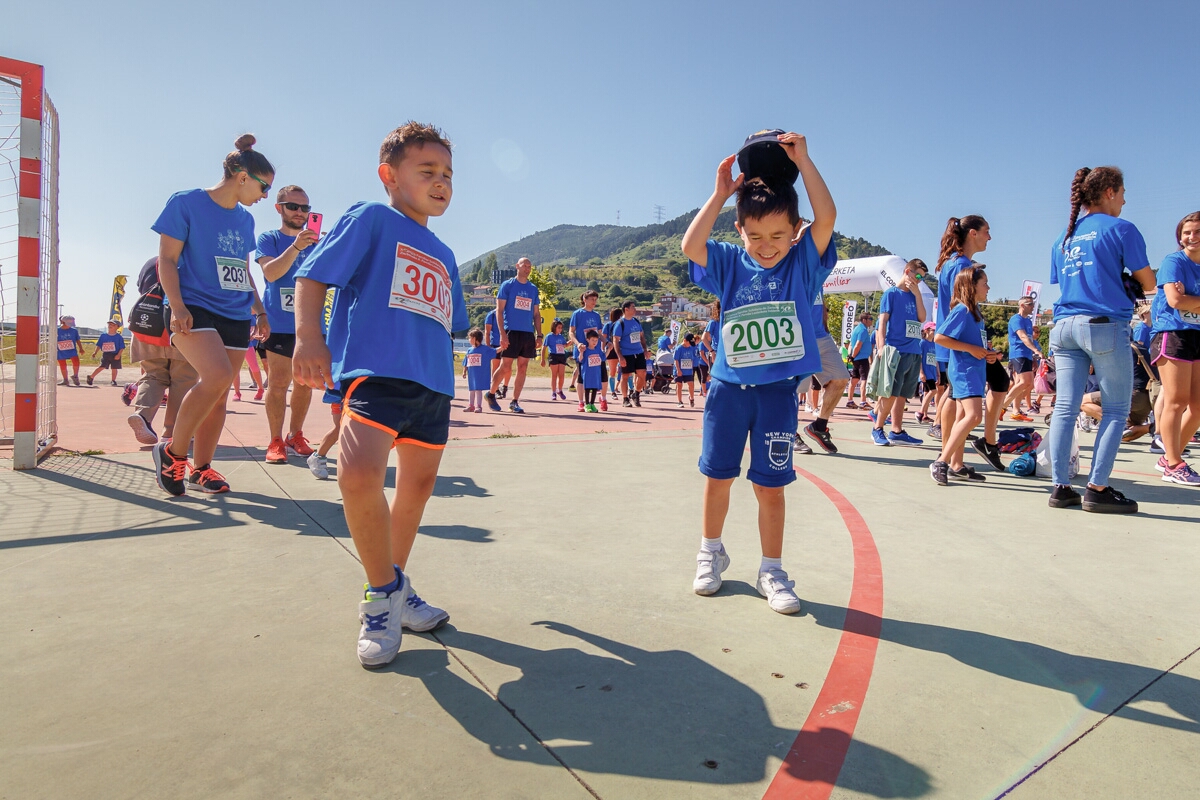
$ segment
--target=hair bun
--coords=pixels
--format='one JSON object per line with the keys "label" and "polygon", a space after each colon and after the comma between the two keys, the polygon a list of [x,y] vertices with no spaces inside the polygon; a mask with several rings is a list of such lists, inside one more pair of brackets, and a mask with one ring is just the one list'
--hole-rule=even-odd
{"label": "hair bun", "polygon": [[256,138],[249,132],[238,137],[235,141],[235,149],[240,152],[244,152],[252,150],[253,146],[256,142]]}

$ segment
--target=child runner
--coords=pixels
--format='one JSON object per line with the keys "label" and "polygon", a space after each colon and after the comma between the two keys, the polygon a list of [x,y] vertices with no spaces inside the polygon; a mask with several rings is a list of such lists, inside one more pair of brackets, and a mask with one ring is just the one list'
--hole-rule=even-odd
{"label": "child runner", "polygon": [[551,400],[566,399],[563,389],[565,378],[565,368],[567,361],[567,340],[563,333],[563,323],[556,318],[551,325],[551,332],[544,337],[540,364],[545,367],[548,353],[549,361],[551,385]]}
{"label": "child runner", "polygon": [[673,353],[677,401],[678,407],[683,409],[682,394],[683,385],[687,383],[690,407],[694,407],[694,370],[699,358],[695,344],[695,338],[693,334],[689,333],[684,336],[683,343],[676,347]]}
{"label": "child runner", "polygon": [[102,353],[101,363],[86,379],[89,386],[93,385],[94,379],[99,373],[106,369],[111,369],[111,386],[117,386],[117,374],[121,366],[121,354],[125,348],[124,338],[118,333],[121,321],[114,319],[107,322],[107,333],[99,335],[92,357]]}
{"label": "child runner", "polygon": [[[602,328],[601,316],[595,309],[598,299],[598,291],[588,290],[580,296],[581,308],[575,310],[570,317],[568,328],[570,348],[575,348],[579,345],[587,345],[586,332],[594,329],[599,333]],[[601,363],[601,390],[608,379],[606,363],[602,356]],[[607,411],[607,401],[605,393],[601,391],[599,395],[600,411]],[[571,384],[575,387],[583,364],[577,362]],[[597,340],[602,347],[606,341],[601,334]]]}
{"label": "child runner", "polygon": [[[292,362],[296,380],[314,387],[341,388],[344,407],[339,446],[338,480],[348,527],[368,580],[359,609],[358,657],[364,668],[379,668],[389,663],[399,651],[403,627],[426,632],[446,622],[450,615],[420,600],[404,572],[426,503],[432,492],[449,429],[450,403],[454,390],[453,332],[469,325],[454,253],[427,228],[430,217],[443,215],[452,197],[451,143],[435,127],[409,122],[388,134],[381,145],[378,172],[390,203],[360,202],[348,209],[297,272],[297,341]],[[322,310],[328,285],[338,286],[326,345],[321,333]],[[395,490],[390,509],[384,490],[390,453],[394,448],[397,460]],[[404,342],[404,348],[378,346],[380,342]]]}
{"label": "child runner", "polygon": [[329,462],[328,453],[337,442],[340,432],[343,406],[340,391],[333,389],[326,388],[321,402],[330,405],[332,416],[333,428],[325,434],[318,447],[306,460],[311,473],[319,480],[325,480],[329,478],[328,466]]}
{"label": "child runner", "polygon": [[940,454],[930,467],[932,479],[943,487],[950,480],[983,482],[985,478],[963,463],[963,449],[968,436],[983,417],[982,403],[986,388],[986,328],[977,304],[986,300],[988,289],[987,272],[981,267],[969,266],[960,270],[955,280],[946,317],[936,330],[935,343],[949,354],[948,363],[951,402],[958,407],[953,411],[945,410],[939,411],[939,422],[943,412],[955,420],[953,428],[948,431],[943,427],[942,448]]}
{"label": "child runner", "polygon": [[600,343],[600,333],[594,328],[589,328],[585,336],[586,345],[580,344],[577,348],[577,358],[581,367],[581,379],[579,383],[580,410],[597,414],[596,398],[599,391],[602,400],[604,384],[602,378],[604,366],[603,352]]}
{"label": "child runner", "polygon": [[62,381],[60,385],[68,386],[67,361],[71,361],[73,369],[73,374],[72,378],[75,386],[79,386],[79,369],[80,365],[79,354],[81,347],[80,335],[75,327],[75,319],[70,316],[62,316],[60,320],[60,326],[57,330],[57,360],[62,376]]}
{"label": "child runner", "polygon": [[616,387],[617,383],[621,379],[619,371],[619,362],[612,336],[612,329],[617,320],[621,318],[622,312],[620,308],[612,308],[609,313],[609,321],[603,325],[601,336],[604,346],[608,388],[611,395],[611,399],[615,400],[619,398]]}
{"label": "child runner", "polygon": [[1200,212],[1186,215],[1177,226],[1176,239],[1181,249],[1167,256],[1157,272],[1157,283],[1160,289],[1153,298],[1153,337],[1151,345],[1152,363],[1158,367],[1162,385],[1162,412],[1157,421],[1157,431],[1161,437],[1165,453],[1158,461],[1158,467],[1163,473],[1162,480],[1186,486],[1200,486],[1200,477],[1182,458],[1184,448],[1200,426]]}
{"label": "child runner", "polygon": [[[721,574],[731,562],[720,540],[732,489],[749,435],[751,458],[748,472],[757,500],[762,559],[756,584],[772,610],[784,614],[798,613],[801,604],[781,563],[785,509],[784,487],[796,479],[793,467],[793,445],[797,428],[798,387],[820,368],[820,356],[811,319],[812,300],[836,263],[836,250],[831,244],[837,208],[808,152],[805,138],[795,133],[769,132],[759,140],[777,142],[793,170],[790,175],[747,176],[747,163],[737,181],[732,178],[733,155],[718,166],[715,189],[685,233],[681,247],[690,260],[690,276],[697,285],[721,298],[721,334],[712,371],[711,390],[704,411],[700,472],[706,477],[703,510],[703,536],[693,588],[697,594],[712,595],[722,587]],[[744,247],[707,239],[727,199],[736,192],[737,225]],[[815,220],[799,238],[798,198],[792,183],[797,173],[802,176]]]}
{"label": "child runner", "polygon": [[[494,349],[500,348],[500,331],[497,322],[496,311],[493,307],[485,317],[484,328],[484,338],[488,346]],[[496,393],[497,397],[503,399],[507,394],[509,382],[511,376],[511,372],[504,376],[501,384]]]}
{"label": "child runner", "polygon": [[484,332],[476,328],[469,331],[468,338],[472,345],[464,356],[464,375],[468,380],[469,400],[466,412],[482,413],[484,404],[483,393],[489,390],[493,368],[493,363],[497,356],[497,351],[491,346],[483,345]]}
{"label": "child runner", "polygon": [[[262,400],[265,387],[263,376],[259,364],[259,356],[257,348],[260,342],[255,334],[255,319],[251,318],[251,332],[249,342],[245,352],[245,363],[252,379],[252,384],[257,390],[253,400],[257,401]],[[232,386],[234,393],[234,400],[239,401],[243,398],[240,389],[240,368],[233,381]]]}
{"label": "child runner", "polygon": [[929,420],[928,413],[931,401],[935,399],[939,381],[939,370],[933,337],[936,329],[936,322],[928,321],[922,325],[922,341],[923,387],[924,393],[921,407],[916,417],[917,423],[923,423]]}
{"label": "child runner", "polygon": [[[973,263],[972,259],[976,254],[985,250],[991,237],[987,221],[979,215],[969,215],[962,218],[949,218],[940,242],[939,257],[934,271],[938,276],[938,297],[947,299],[936,304],[937,313],[935,320],[939,330],[949,311],[948,307],[958,273]],[[942,440],[944,428],[953,427],[957,405],[949,401],[949,350],[939,344],[935,346],[940,372],[939,392],[936,403],[936,423],[931,425],[928,432],[931,438]]]}
{"label": "child runner", "polygon": [[[153,451],[158,486],[175,497],[185,492],[185,478],[199,491],[209,493],[229,492],[229,483],[210,466],[225,419],[228,389],[240,371],[251,334],[245,322],[253,310],[258,325],[254,333],[261,338],[269,334],[269,326],[249,269],[249,257],[255,244],[253,216],[245,209],[267,196],[275,171],[266,157],[253,150],[254,137],[246,133],[235,142],[236,149],[224,158],[222,180],[210,190],[196,189],[173,194],[152,229],[160,234],[159,277],[168,305],[166,319],[172,342],[200,376],[182,399],[171,442],[157,445]],[[191,441],[194,467],[188,477],[187,447]]]}

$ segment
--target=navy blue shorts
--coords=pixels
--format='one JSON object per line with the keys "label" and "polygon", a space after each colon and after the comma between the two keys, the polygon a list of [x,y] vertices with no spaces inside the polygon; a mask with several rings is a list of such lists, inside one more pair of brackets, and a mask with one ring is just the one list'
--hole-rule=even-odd
{"label": "navy blue shorts", "polygon": [[412,444],[433,449],[443,449],[448,441],[451,397],[435,392],[416,382],[401,379],[371,376],[342,381],[343,414],[364,424],[392,434],[397,444]]}
{"label": "navy blue shorts", "polygon": [[807,376],[800,378],[757,386],[744,386],[712,379],[708,397],[704,407],[702,451],[699,461],[699,470],[705,476],[719,480],[735,478],[740,474],[740,467],[748,435],[750,443],[750,466],[746,477],[754,484],[766,487],[782,487],[796,480],[793,468],[793,449],[797,427],[798,405],[797,386],[807,385]]}
{"label": "navy blue shorts", "polygon": [[1029,373],[1033,371],[1034,363],[1032,358],[1019,357],[1015,357],[1010,360],[1010,365],[1014,375]]}

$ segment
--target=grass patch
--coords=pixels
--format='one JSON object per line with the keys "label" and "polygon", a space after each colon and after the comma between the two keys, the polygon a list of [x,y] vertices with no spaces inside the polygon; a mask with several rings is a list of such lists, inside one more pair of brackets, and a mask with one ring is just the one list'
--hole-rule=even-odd
{"label": "grass patch", "polygon": [[506,439],[521,438],[521,435],[511,433],[506,431],[502,433],[495,433],[490,435],[486,438],[493,439]]}

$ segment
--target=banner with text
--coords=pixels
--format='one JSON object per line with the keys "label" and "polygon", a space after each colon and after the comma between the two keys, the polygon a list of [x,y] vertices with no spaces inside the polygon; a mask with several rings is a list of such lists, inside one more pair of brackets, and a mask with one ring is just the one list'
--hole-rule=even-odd
{"label": "banner with text", "polygon": [[844,346],[848,345],[852,331],[854,327],[857,314],[857,301],[852,300],[843,302],[843,313],[841,339],[841,345]]}
{"label": "banner with text", "polygon": [[1040,309],[1040,296],[1042,289],[1042,282],[1027,280],[1023,283],[1022,296],[1029,296],[1033,298],[1034,304],[1032,317],[1036,320]]}

